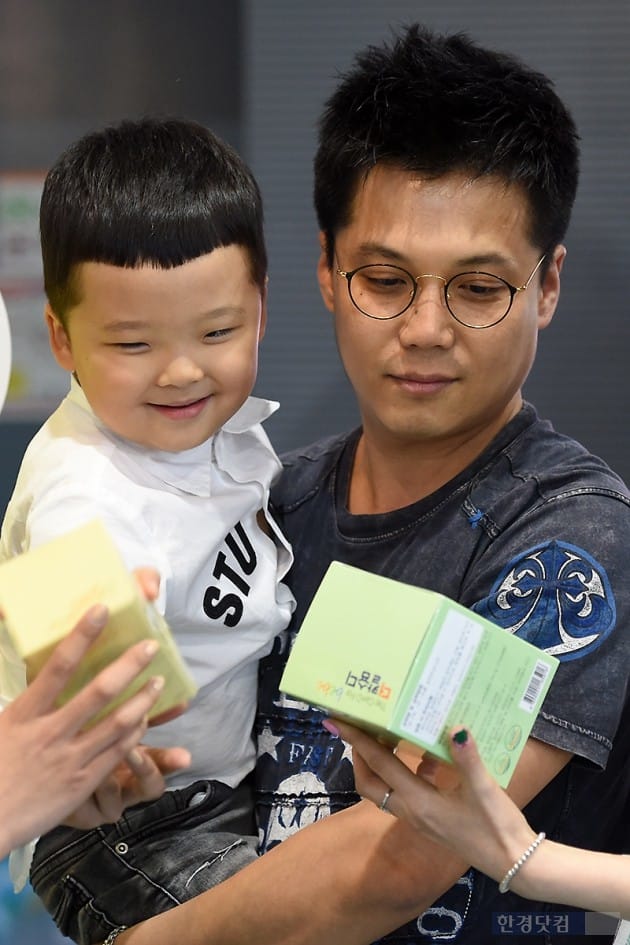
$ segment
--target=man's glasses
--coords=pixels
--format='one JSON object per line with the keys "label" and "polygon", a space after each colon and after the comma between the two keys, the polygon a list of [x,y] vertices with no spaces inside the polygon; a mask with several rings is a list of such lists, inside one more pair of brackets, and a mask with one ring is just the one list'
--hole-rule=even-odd
{"label": "man's glasses", "polygon": [[545,258],[546,254],[541,257],[525,283],[515,287],[499,276],[482,271],[471,271],[457,274],[447,280],[436,274],[423,274],[415,277],[402,267],[384,264],[373,264],[361,266],[351,271],[337,269],[337,273],[347,280],[349,295],[356,308],[367,317],[379,320],[393,319],[401,315],[413,304],[421,280],[429,278],[437,279],[444,283],[444,299],[448,310],[455,320],[468,328],[479,329],[492,327],[504,319],[512,307],[515,295],[526,290]]}

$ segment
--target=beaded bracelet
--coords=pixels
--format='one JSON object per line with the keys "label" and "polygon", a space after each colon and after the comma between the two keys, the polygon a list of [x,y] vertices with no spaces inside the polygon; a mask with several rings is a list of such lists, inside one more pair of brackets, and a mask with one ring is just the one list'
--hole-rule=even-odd
{"label": "beaded bracelet", "polygon": [[546,834],[544,832],[540,832],[531,844],[514,864],[507,872],[499,884],[499,892],[503,893],[507,892],[513,879],[524,864],[542,842],[545,838]]}

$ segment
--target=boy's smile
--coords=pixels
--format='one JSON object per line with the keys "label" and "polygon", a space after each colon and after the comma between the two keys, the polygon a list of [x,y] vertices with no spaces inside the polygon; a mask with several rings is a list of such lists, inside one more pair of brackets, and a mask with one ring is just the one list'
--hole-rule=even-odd
{"label": "boy's smile", "polygon": [[248,255],[240,246],[222,247],[175,268],[161,269],[147,264],[134,269],[93,262],[81,263],[76,276],[80,301],[66,313],[66,329],[48,306],[46,313],[52,350],[60,366],[75,374],[95,414],[112,432],[142,446],[175,452],[193,448],[212,436],[245,402],[256,380],[258,344],[264,333],[266,317],[265,302],[259,287],[253,282]]}
{"label": "boy's smile", "polygon": [[184,420],[194,418],[199,415],[210,400],[210,396],[181,403],[164,404],[158,403],[152,405],[165,416],[175,420]]}

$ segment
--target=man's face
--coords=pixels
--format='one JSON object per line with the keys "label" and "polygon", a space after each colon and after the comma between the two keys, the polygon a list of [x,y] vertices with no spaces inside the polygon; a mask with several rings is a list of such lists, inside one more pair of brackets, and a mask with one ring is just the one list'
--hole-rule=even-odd
{"label": "man's face", "polygon": [[542,254],[529,240],[528,204],[521,190],[490,178],[471,181],[460,173],[429,180],[393,167],[377,166],[357,188],[350,223],[336,235],[334,267],[330,268],[322,251],[318,272],[324,302],[334,314],[337,343],[347,373],[358,398],[366,437],[387,446],[420,443],[437,445],[446,455],[462,447],[475,455],[521,407],[521,388],[535,357],[538,330],[549,324],[557,302],[564,247],[556,247],[542,283],[537,273],[526,291],[517,292],[507,318],[490,328],[474,329],[458,324],[445,305],[443,280],[421,278],[413,305],[399,317],[379,322],[359,313],[349,297],[347,280],[335,270],[349,271],[363,265],[388,263],[403,267],[413,275],[435,274],[446,279],[464,271],[483,270],[501,277],[514,286],[523,286]]}
{"label": "man's face", "polygon": [[47,317],[52,350],[61,366],[76,375],[95,414],[116,434],[142,446],[174,452],[195,447],[212,435],[239,409],[251,392],[256,378],[258,345],[265,327],[265,307],[260,289],[252,282],[248,257],[242,247],[226,246],[170,270],[151,267],[125,268],[97,262],[82,263],[77,274],[79,302],[67,314],[67,332],[48,308]]}

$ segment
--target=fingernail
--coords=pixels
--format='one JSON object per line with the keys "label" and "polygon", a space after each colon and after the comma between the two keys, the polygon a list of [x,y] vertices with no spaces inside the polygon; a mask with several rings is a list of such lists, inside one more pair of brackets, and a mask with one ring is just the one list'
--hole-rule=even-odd
{"label": "fingernail", "polygon": [[464,745],[468,740],[468,734],[467,729],[463,728],[455,732],[452,736],[452,740],[454,744],[459,745]]}
{"label": "fingernail", "polygon": [[143,649],[145,656],[151,657],[155,655],[159,649],[159,645],[158,641],[154,640],[147,640],[144,645]]}
{"label": "fingernail", "polygon": [[133,749],[128,753],[127,758],[130,764],[136,767],[140,767],[144,763],[144,759],[141,753],[137,749]]}
{"label": "fingernail", "polygon": [[160,691],[164,688],[165,680],[163,676],[156,676],[151,679],[151,684],[152,688],[156,691]]}
{"label": "fingernail", "polygon": [[88,611],[87,618],[92,627],[96,630],[99,630],[103,628],[107,622],[108,612],[107,608],[101,604],[96,604]]}
{"label": "fingernail", "polygon": [[322,723],[323,727],[329,732],[335,736],[339,736],[339,731],[333,723],[329,719],[325,719]]}

